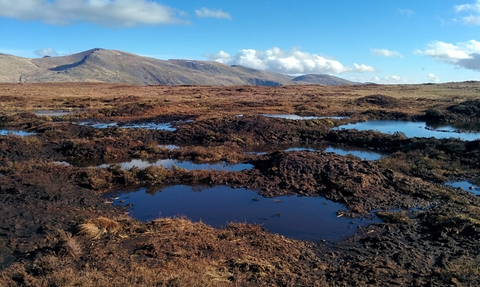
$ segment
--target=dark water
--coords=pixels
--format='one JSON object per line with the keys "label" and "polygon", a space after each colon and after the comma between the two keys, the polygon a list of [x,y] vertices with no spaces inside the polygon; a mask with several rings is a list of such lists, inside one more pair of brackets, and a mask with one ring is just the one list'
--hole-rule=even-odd
{"label": "dark water", "polygon": [[120,124],[114,122],[112,123],[103,123],[85,122],[81,122],[77,124],[83,125],[90,126],[90,127],[102,129],[115,127],[124,128],[140,129],[159,130],[174,131],[177,129],[174,127],[172,127],[172,123],[150,123],[130,124],[126,124],[118,125]]}
{"label": "dark water", "polygon": [[478,195],[480,196],[480,186],[477,186],[467,181],[457,181],[453,182],[447,182],[446,185],[449,186],[456,188],[460,188],[466,191],[472,192],[473,194]]}
{"label": "dark water", "polygon": [[345,208],[340,204],[318,197],[283,196],[274,198],[266,198],[259,196],[256,192],[240,188],[238,189],[222,186],[203,188],[180,185],[168,187],[149,193],[143,188],[133,192],[124,193],[114,200],[114,205],[126,206],[128,204],[133,204],[130,215],[142,221],[148,221],[160,217],[184,216],[193,221],[201,221],[215,227],[225,226],[229,222],[242,222],[262,224],[268,230],[294,239],[317,240],[323,239],[333,241],[354,233],[357,226],[369,224],[377,221],[371,220],[352,219],[336,216],[336,212]]}
{"label": "dark water", "polygon": [[0,135],[5,135],[3,136],[12,135],[17,135],[22,137],[31,135],[35,135],[36,134],[32,132],[28,132],[16,130],[12,130],[0,129]]}
{"label": "dark water", "polygon": [[322,119],[326,118],[333,119],[343,119],[346,117],[336,116],[321,116],[323,117],[315,116],[300,116],[292,114],[262,114],[263,116],[273,118],[279,118],[293,120],[307,120]]}
{"label": "dark water", "polygon": [[[160,160],[153,162],[146,161],[137,159],[126,162],[120,163],[122,169],[129,169],[135,166],[136,167],[142,169],[151,166],[161,166],[165,168],[171,168],[174,166],[185,169],[190,170],[208,170],[231,171],[239,171],[247,169],[252,169],[254,165],[248,164],[229,164],[225,162],[217,163],[195,163],[188,161],[181,161],[172,159]],[[97,167],[106,168],[111,164],[102,164]]]}
{"label": "dark water", "polygon": [[349,124],[338,127],[334,129],[356,129],[360,131],[369,130],[373,130],[388,134],[392,134],[396,132],[402,132],[408,137],[433,137],[438,139],[445,138],[458,138],[464,140],[471,141],[480,138],[480,132],[473,130],[468,130],[471,132],[464,132],[465,130],[460,130],[463,131],[458,133],[459,129],[452,125],[433,126],[429,125],[425,122],[411,122],[403,121],[381,120],[375,120],[373,121],[361,122],[353,124]]}

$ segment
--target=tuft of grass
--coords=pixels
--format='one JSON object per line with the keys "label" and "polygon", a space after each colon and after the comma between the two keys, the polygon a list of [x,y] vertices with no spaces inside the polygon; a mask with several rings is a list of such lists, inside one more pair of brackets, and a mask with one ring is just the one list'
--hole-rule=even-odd
{"label": "tuft of grass", "polygon": [[79,225],[79,230],[78,234],[87,236],[89,238],[93,239],[97,239],[101,237],[106,234],[114,234],[118,231],[120,227],[119,223],[113,220],[109,219],[105,217],[99,217],[97,218],[88,220],[88,221]]}

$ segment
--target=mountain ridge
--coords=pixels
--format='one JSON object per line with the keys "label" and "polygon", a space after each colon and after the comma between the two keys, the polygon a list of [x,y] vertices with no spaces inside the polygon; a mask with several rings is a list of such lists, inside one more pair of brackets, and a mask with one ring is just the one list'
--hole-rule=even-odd
{"label": "mountain ridge", "polygon": [[141,56],[117,50],[108,50],[100,48],[96,48],[66,56],[35,58],[31,59],[0,53],[0,82],[20,82],[24,83],[53,82],[105,82],[144,85],[203,85],[222,86],[243,85],[276,86],[303,84],[341,85],[361,84],[336,77],[323,74],[312,74],[300,76],[291,76],[273,72],[263,71],[237,65],[230,66],[212,61],[205,61],[177,59],[163,60]]}

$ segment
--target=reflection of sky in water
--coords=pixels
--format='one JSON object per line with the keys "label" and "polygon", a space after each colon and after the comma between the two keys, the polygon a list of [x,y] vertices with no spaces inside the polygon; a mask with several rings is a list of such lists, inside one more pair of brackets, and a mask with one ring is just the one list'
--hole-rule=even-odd
{"label": "reflection of sky in water", "polygon": [[180,149],[180,146],[176,145],[158,145],[157,147],[162,149],[173,150]]}
{"label": "reflection of sky in water", "polygon": [[321,119],[325,118],[336,119],[342,119],[346,117],[332,116],[324,116],[320,117],[316,116],[300,116],[292,114],[262,114],[263,116],[273,118],[279,118],[293,120],[306,120]]}
{"label": "reflection of sky in water", "polygon": [[340,126],[334,129],[356,129],[360,131],[373,130],[388,134],[392,134],[396,132],[403,132],[408,137],[434,137],[439,139],[452,137],[470,141],[480,138],[480,132],[463,133],[453,132],[450,130],[457,130],[453,127],[445,126],[442,127],[442,131],[434,130],[424,122],[390,121],[392,120],[376,120],[372,121],[362,122]]}
{"label": "reflection of sky in water", "polygon": [[471,183],[467,181],[457,181],[455,182],[447,182],[446,185],[449,186],[456,188],[460,188],[466,191],[472,192],[472,193],[476,195],[480,195],[480,186],[476,186]]}
{"label": "reflection of sky in water", "polygon": [[51,116],[49,117],[63,116],[76,113],[75,112],[75,111],[56,110],[55,110],[41,110],[33,112],[33,113],[38,116]]}
{"label": "reflection of sky in water", "polygon": [[124,128],[140,129],[159,130],[174,131],[177,129],[173,127],[172,128],[171,123],[146,123],[134,124],[130,124],[118,125],[120,124],[114,122],[112,123],[99,123],[81,122],[80,125],[84,125],[89,126],[95,128],[102,129],[115,127]]}
{"label": "reflection of sky in water", "polygon": [[3,136],[10,135],[25,136],[31,135],[35,135],[35,133],[31,132],[20,131],[16,130],[10,130],[0,129],[0,135],[5,135]]}
{"label": "reflection of sky in water", "polygon": [[328,144],[313,144],[315,145],[303,146],[294,146],[296,147],[288,146],[265,146],[261,148],[257,151],[250,151],[246,153],[261,155],[264,154],[278,150],[283,150],[287,152],[296,151],[319,151],[323,150],[326,152],[332,152],[344,156],[350,154],[358,157],[362,159],[371,160],[377,160],[381,158],[386,155],[380,153],[369,151],[371,150],[352,147],[336,146]]}
{"label": "reflection of sky in water", "polygon": [[353,234],[358,225],[372,223],[374,220],[365,220],[336,217],[336,211],[345,209],[341,204],[335,203],[324,198],[314,197],[285,196],[273,198],[266,198],[259,196],[256,192],[244,189],[234,189],[223,186],[202,189],[179,185],[165,188],[152,194],[143,189],[133,192],[123,194],[115,201],[115,205],[121,205],[134,204],[130,214],[139,220],[146,221],[161,217],[185,216],[192,221],[202,221],[215,227],[225,226],[229,222],[243,222],[263,224],[264,227],[272,232],[281,234],[288,237],[297,239],[318,240],[322,239],[331,240],[337,240],[344,236]]}
{"label": "reflection of sky in water", "polygon": [[[231,171],[240,171],[246,169],[252,169],[254,165],[248,164],[228,164],[224,162],[212,164],[213,163],[193,163],[189,161],[180,161],[172,159],[160,160],[153,162],[144,161],[144,160],[135,159],[131,161],[121,163],[121,168],[126,170],[131,168],[135,166],[136,167],[142,169],[151,166],[161,166],[165,168],[171,168],[174,166],[185,169],[190,170],[208,170]],[[103,164],[97,167],[103,168],[107,168],[111,164]]]}

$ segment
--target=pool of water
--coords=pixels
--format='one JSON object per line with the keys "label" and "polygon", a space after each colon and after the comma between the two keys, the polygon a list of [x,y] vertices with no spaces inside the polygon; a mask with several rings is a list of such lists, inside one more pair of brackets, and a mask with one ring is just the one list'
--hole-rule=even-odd
{"label": "pool of water", "polygon": [[260,155],[264,154],[278,150],[283,150],[287,152],[296,151],[319,151],[332,152],[343,156],[348,155],[353,155],[366,160],[376,160],[380,159],[386,155],[381,153],[376,152],[366,149],[351,147],[338,146],[329,144],[314,144],[316,145],[298,146],[293,147],[289,146],[277,146],[263,147],[255,151],[249,151],[247,152]]}
{"label": "pool of water", "polygon": [[180,146],[176,145],[169,144],[165,145],[157,145],[158,148],[170,150],[175,150],[180,149]]}
{"label": "pool of water", "polygon": [[[174,166],[188,170],[211,170],[228,171],[232,172],[235,171],[239,171],[247,169],[252,169],[253,165],[244,163],[238,164],[230,164],[225,162],[217,163],[194,163],[190,161],[181,161],[172,159],[168,159],[160,160],[153,162],[146,161],[144,160],[136,159],[128,162],[124,162],[120,163],[122,169],[126,170],[135,167],[142,169],[151,166],[161,166],[165,168],[171,168]],[[110,167],[110,164],[103,164],[96,167],[105,168]]]}
{"label": "pool of water", "polygon": [[9,135],[17,135],[22,137],[31,135],[35,135],[37,133],[21,131],[17,130],[14,130],[0,129],[0,135],[6,136]]}
{"label": "pool of water", "polygon": [[80,122],[79,125],[84,125],[89,126],[95,128],[102,129],[115,127],[124,128],[138,129],[159,130],[174,131],[177,129],[171,125],[173,124],[171,123],[150,123],[128,124],[121,124],[121,125],[115,122],[111,123],[104,123],[84,122]]}
{"label": "pool of water", "polygon": [[403,121],[381,120],[372,120],[374,121],[361,122],[339,126],[334,129],[356,129],[360,131],[369,130],[373,130],[388,134],[392,134],[396,132],[402,132],[408,137],[434,137],[438,139],[445,138],[451,138],[451,137],[469,141],[480,139],[480,132],[473,131],[469,132],[458,132],[458,128],[450,125],[442,125],[441,129],[429,125],[425,122],[411,122]]}
{"label": "pool of water", "polygon": [[439,131],[448,131],[452,132],[461,131],[480,132],[480,123],[478,122],[471,122],[451,123],[447,124],[443,123],[433,122],[426,122],[427,128],[428,128]]}
{"label": "pool of water", "polygon": [[477,186],[467,181],[455,181],[453,182],[447,182],[446,185],[449,186],[456,188],[460,188],[466,191],[472,192],[474,194],[480,196],[480,186]]}
{"label": "pool of water", "polygon": [[262,116],[273,118],[279,118],[293,120],[307,120],[322,119],[326,118],[333,119],[343,119],[346,117],[336,116],[300,116],[293,114],[262,114]]}
{"label": "pool of water", "polygon": [[33,113],[38,116],[46,116],[53,117],[69,115],[73,114],[77,111],[58,110],[37,110],[39,111],[34,111]]}
{"label": "pool of water", "polygon": [[131,192],[123,193],[115,199],[114,205],[119,206],[133,205],[130,211],[130,215],[142,221],[149,221],[159,217],[185,216],[192,221],[200,221],[215,227],[225,226],[229,222],[243,222],[261,224],[268,230],[294,239],[315,240],[327,240],[334,241],[353,234],[358,226],[372,223],[377,221],[373,220],[352,219],[341,217],[337,217],[336,212],[345,208],[340,204],[318,197],[283,196],[274,198],[266,198],[259,196],[257,192],[240,188],[238,189],[222,186],[203,188],[180,185],[176,185],[157,190],[149,194],[144,188]]}

